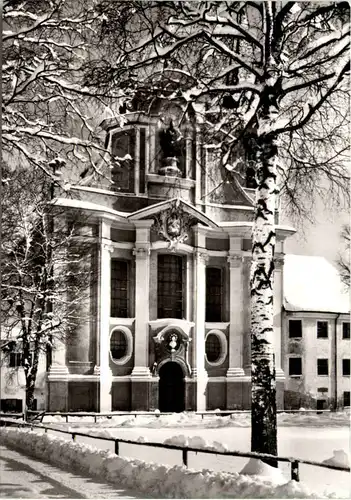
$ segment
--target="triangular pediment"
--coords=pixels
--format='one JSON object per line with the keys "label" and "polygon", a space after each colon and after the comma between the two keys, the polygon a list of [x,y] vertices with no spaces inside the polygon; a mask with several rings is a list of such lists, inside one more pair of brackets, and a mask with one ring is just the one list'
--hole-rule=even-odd
{"label": "triangular pediment", "polygon": [[181,213],[184,213],[193,219],[193,223],[199,223],[205,226],[213,228],[219,228],[218,224],[205,214],[192,205],[179,198],[174,198],[144,208],[130,214],[127,218],[131,221],[134,221],[153,218],[165,213],[177,210]]}

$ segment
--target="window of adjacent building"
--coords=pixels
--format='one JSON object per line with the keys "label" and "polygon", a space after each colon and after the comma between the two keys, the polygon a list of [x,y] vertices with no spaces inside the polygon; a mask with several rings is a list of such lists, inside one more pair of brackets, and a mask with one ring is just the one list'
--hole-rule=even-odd
{"label": "window of adjacent building", "polygon": [[[134,171],[135,159],[136,129],[130,129],[122,132],[119,132],[113,135],[112,140],[112,147],[111,149],[113,157],[115,157],[113,167],[111,171],[112,189],[115,191],[134,193],[134,183],[135,175]],[[128,154],[131,158],[124,159]]]}
{"label": "window of adjacent building", "polygon": [[344,391],[343,394],[343,406],[345,407],[349,407],[350,405],[350,391]]}
{"label": "window of adjacent building", "polygon": [[181,256],[166,254],[159,254],[158,259],[157,292],[158,318],[172,318],[183,319],[183,303],[184,281],[184,260]]}
{"label": "window of adjacent building", "polygon": [[350,322],[343,322],[342,325],[342,338],[345,339],[350,339]]}
{"label": "window of adjacent building", "polygon": [[221,355],[221,342],[219,338],[216,334],[209,334],[206,339],[205,347],[207,360],[211,363],[218,361]]}
{"label": "window of adjacent building", "polygon": [[211,267],[207,267],[206,270],[206,322],[220,322],[222,319],[223,287],[222,272],[222,268]]}
{"label": "window of adjacent building", "polygon": [[114,330],[111,335],[110,340],[110,350],[112,358],[116,360],[119,360],[126,356],[128,347],[128,341],[125,334],[122,330]]}
{"label": "window of adjacent building", "polygon": [[328,322],[326,321],[317,321],[317,338],[328,338]]}
{"label": "window of adjacent building", "polygon": [[300,320],[289,320],[289,338],[301,338],[302,336],[302,321]]}
{"label": "window of adjacent building", "polygon": [[290,357],[289,360],[289,375],[292,376],[302,375],[302,358],[298,357]]}
{"label": "window of adjacent building", "polygon": [[328,367],[328,359],[324,358],[319,358],[321,359],[317,359],[317,375],[328,375],[329,372]]}
{"label": "window of adjacent building", "polygon": [[112,259],[111,262],[111,317],[129,317],[129,261],[117,259]]}
{"label": "window of adjacent building", "polygon": [[343,359],[342,362],[342,370],[343,376],[350,376],[350,359]]}
{"label": "window of adjacent building", "polygon": [[[17,399],[9,398],[7,399],[1,399],[0,406],[2,412],[10,412],[21,413],[22,411],[22,406],[23,402],[22,399]],[[35,408],[32,409],[36,410],[36,405],[35,403]],[[34,400],[35,402],[36,404],[36,400]]]}
{"label": "window of adjacent building", "polygon": [[323,399],[319,399],[318,401],[317,399],[317,406],[316,404],[317,410],[321,410],[326,409],[327,405],[327,401]]}
{"label": "window of adjacent building", "polygon": [[16,368],[21,366],[22,362],[22,353],[20,352],[10,352],[9,357],[9,367]]}

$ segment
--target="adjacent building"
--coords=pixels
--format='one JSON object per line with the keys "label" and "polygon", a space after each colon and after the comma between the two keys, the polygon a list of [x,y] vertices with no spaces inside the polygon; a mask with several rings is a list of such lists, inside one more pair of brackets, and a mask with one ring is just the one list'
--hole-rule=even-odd
{"label": "adjacent building", "polygon": [[284,269],[284,310],[282,346],[283,346],[284,371],[286,375],[285,394],[285,409],[314,406],[320,409],[337,407],[350,406],[350,296],[343,289],[337,269],[322,257],[293,255],[286,255]]}

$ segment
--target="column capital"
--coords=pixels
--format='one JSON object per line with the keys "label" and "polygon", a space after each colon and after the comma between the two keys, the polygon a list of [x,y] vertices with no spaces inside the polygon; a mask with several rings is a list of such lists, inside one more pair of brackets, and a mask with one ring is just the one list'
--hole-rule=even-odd
{"label": "column capital", "polygon": [[252,256],[251,252],[249,253],[243,254],[243,263],[246,265],[250,265],[252,261]]}
{"label": "column capital", "polygon": [[138,246],[133,248],[133,255],[137,258],[145,258],[149,256],[150,254],[150,247],[148,246]]}
{"label": "column capital", "polygon": [[285,255],[281,253],[282,254],[277,254],[274,256],[274,260],[275,268],[279,270],[281,270],[284,264],[284,259]]}
{"label": "column capital", "polygon": [[102,243],[102,249],[108,251],[109,253],[113,253],[114,249],[114,247],[111,243],[103,242]]}
{"label": "column capital", "polygon": [[209,258],[209,256],[206,250],[201,250],[195,249],[194,254],[195,258],[199,260],[200,262],[204,264],[208,262]]}
{"label": "column capital", "polygon": [[228,258],[227,256],[227,261],[229,264],[231,268],[236,268],[241,267],[244,261],[243,255],[240,253],[229,253]]}

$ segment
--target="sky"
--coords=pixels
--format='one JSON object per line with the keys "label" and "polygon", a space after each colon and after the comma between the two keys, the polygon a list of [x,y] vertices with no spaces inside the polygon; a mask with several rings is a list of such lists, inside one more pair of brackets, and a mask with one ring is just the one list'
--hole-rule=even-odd
{"label": "sky", "polygon": [[[336,210],[332,211],[325,209],[321,201],[316,203],[315,223],[305,221],[297,226],[290,222],[291,225],[296,229],[295,235],[287,239],[285,243],[285,253],[304,255],[311,255],[322,256],[329,260],[331,263],[335,263],[338,257],[338,254],[342,248],[342,241],[340,237],[340,233],[343,225],[350,222],[350,214],[347,210],[341,211]],[[281,223],[289,223],[287,219],[282,218]]]}

